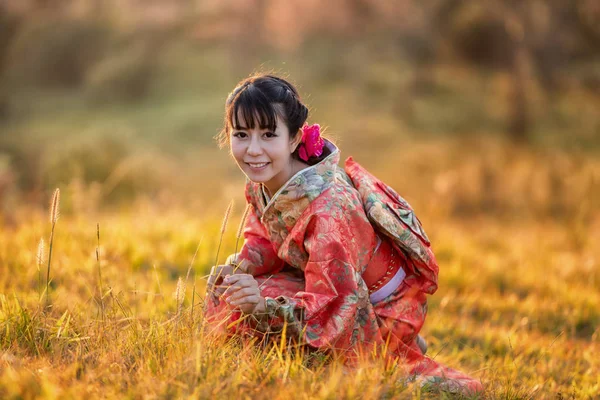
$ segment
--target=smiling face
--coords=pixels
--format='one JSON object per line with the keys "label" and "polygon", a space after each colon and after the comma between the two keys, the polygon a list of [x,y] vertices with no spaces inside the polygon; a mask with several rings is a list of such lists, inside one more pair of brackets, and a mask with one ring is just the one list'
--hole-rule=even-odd
{"label": "smiling face", "polygon": [[296,159],[292,155],[302,135],[297,134],[294,139],[290,138],[290,133],[286,124],[278,114],[276,118],[276,129],[261,128],[258,123],[252,128],[248,128],[241,115],[237,117],[240,125],[230,128],[230,151],[239,167],[250,180],[257,183],[262,183],[267,189],[271,196],[297,172],[306,167],[307,165]]}

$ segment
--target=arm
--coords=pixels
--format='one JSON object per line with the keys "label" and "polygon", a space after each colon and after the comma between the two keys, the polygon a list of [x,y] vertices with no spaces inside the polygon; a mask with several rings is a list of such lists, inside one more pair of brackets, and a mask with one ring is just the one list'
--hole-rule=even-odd
{"label": "arm", "polygon": [[365,250],[374,242],[374,233],[367,221],[356,214],[350,213],[348,217],[335,218],[331,215],[313,216],[307,227],[304,245],[310,256],[304,271],[306,283],[305,289],[290,297],[265,298],[266,313],[270,317],[286,323],[288,333],[300,337],[309,345],[316,348],[339,349],[351,349],[359,338],[368,342],[377,332],[375,319],[369,299],[367,287],[361,277],[362,259],[363,255],[369,253]]}
{"label": "arm", "polygon": [[[264,274],[275,273],[281,269],[285,263],[278,256],[271,242],[267,231],[260,221],[260,215],[257,211],[257,207],[258,201],[256,193],[256,185],[247,180],[245,188],[245,194],[246,200],[250,208],[246,217],[243,234],[244,234],[244,243],[240,252],[232,254],[228,257],[224,265],[213,267],[208,283],[210,289],[215,283],[221,284],[224,277],[231,274],[249,274],[253,276],[258,276]],[[222,295],[226,287],[216,288],[215,295]]]}
{"label": "arm", "polygon": [[251,204],[247,217],[244,230],[244,244],[237,256],[233,255],[229,257],[237,260],[238,264],[243,272],[256,276],[269,273],[274,273],[280,270],[284,266],[284,262],[278,256],[267,234],[266,228],[262,224],[257,215],[254,205]]}
{"label": "arm", "polygon": [[[228,257],[225,265],[213,267],[207,285],[207,295],[214,305],[219,305],[219,297],[224,295],[227,299],[236,288],[245,287],[244,284],[251,286],[251,280],[246,280],[246,277],[257,276],[264,274],[272,274],[282,269],[285,264],[277,255],[273,246],[268,238],[266,229],[261,223],[257,215],[254,205],[250,202],[250,209],[246,218],[244,233],[245,242],[239,253],[233,254]],[[252,312],[256,304],[255,298],[243,299],[242,310],[246,312]],[[230,287],[232,283],[237,283],[237,278],[230,282],[227,276],[245,278],[241,283],[225,294]],[[261,297],[259,300],[264,301]]]}
{"label": "arm", "polygon": [[246,218],[243,235],[245,240],[242,248],[239,253],[230,255],[226,264],[236,260],[242,272],[250,274],[254,276],[276,272],[283,268],[284,263],[278,256],[271,242],[270,237],[265,227],[261,222],[261,214],[258,205],[260,201],[259,196],[262,196],[259,184],[252,183],[251,181],[247,180],[245,188],[245,197],[250,209]]}

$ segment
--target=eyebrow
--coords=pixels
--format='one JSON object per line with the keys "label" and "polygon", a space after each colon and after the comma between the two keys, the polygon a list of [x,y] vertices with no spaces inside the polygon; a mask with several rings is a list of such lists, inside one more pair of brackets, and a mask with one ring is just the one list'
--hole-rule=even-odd
{"label": "eyebrow", "polygon": [[[234,128],[231,130],[249,130],[250,128],[242,126],[235,126],[231,127]],[[269,128],[271,127],[265,126],[264,127],[260,127],[257,129],[263,130],[267,130],[272,132],[276,131]]]}

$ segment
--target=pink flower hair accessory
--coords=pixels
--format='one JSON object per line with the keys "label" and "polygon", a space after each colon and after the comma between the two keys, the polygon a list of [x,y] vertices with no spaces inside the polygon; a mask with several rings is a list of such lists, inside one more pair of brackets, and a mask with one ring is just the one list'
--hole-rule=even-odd
{"label": "pink flower hair accessory", "polygon": [[320,134],[320,124],[315,124],[311,125],[305,124],[302,128],[302,134],[301,143],[299,147],[298,154],[302,160],[307,161],[311,157],[317,157],[321,156],[323,152],[323,148],[325,143]]}

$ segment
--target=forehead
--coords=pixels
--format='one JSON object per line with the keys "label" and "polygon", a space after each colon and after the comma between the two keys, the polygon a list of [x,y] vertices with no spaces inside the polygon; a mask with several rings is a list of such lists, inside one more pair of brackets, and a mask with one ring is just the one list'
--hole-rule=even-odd
{"label": "forehead", "polygon": [[[273,118],[260,113],[258,110],[246,110],[241,107],[240,106],[235,114],[232,113],[231,119],[229,122],[232,128],[235,129],[245,130],[254,129],[279,131],[283,130],[287,130],[287,126],[277,111],[273,113]],[[272,111],[276,111],[274,106]]]}

